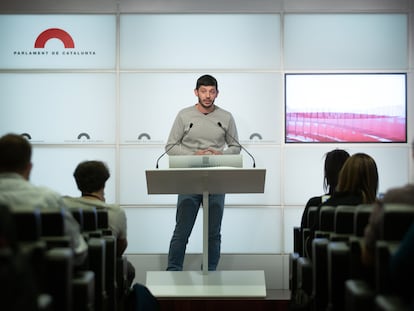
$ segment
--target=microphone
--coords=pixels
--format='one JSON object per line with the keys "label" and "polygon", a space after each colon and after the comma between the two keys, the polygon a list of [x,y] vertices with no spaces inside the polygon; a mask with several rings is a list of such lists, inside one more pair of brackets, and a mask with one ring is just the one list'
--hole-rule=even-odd
{"label": "microphone", "polygon": [[159,167],[159,160],[166,154],[175,146],[182,142],[183,139],[188,133],[192,127],[193,125],[193,123],[190,123],[188,129],[184,131],[184,132],[180,139],[178,140],[172,145],[163,153],[159,156],[156,162],[156,169],[160,168]]}
{"label": "microphone", "polygon": [[226,135],[227,135],[235,141],[239,146],[242,149],[250,156],[253,162],[253,168],[255,168],[256,167],[255,160],[251,153],[244,147],[240,144],[238,140],[228,133],[228,131],[222,126],[221,122],[217,122],[218,126],[221,128],[222,128]]}

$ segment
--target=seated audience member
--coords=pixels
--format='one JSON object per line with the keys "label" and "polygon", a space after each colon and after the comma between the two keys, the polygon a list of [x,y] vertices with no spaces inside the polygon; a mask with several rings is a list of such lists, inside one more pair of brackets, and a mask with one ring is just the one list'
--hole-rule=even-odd
{"label": "seated audience member", "polygon": [[378,173],[377,166],[374,159],[370,156],[364,153],[356,153],[347,159],[342,168],[339,174],[338,183],[333,195],[320,206],[324,206],[353,205],[366,204],[370,204],[375,202],[377,196],[378,186]]}
{"label": "seated audience member", "polygon": [[[367,225],[364,232],[364,237],[362,245],[362,260],[365,265],[369,267],[372,266],[374,259],[375,246],[376,242],[380,237],[380,224],[382,223],[383,213],[383,203],[398,203],[412,205],[414,209],[414,184],[407,184],[407,185],[400,187],[389,189],[384,195],[381,200],[377,201],[372,211]],[[412,157],[414,158],[414,147]]]}
{"label": "seated audience member", "polygon": [[54,208],[59,209],[65,207],[65,228],[67,236],[71,237],[75,260],[75,264],[81,264],[87,256],[87,245],[80,232],[79,226],[77,222],[66,208],[62,199],[61,195],[48,188],[36,186],[29,182],[29,179],[32,167],[31,158],[32,152],[32,148],[30,144],[24,137],[14,134],[6,134],[0,138],[0,203],[7,205],[13,210],[17,210],[23,208]]}
{"label": "seated audience member", "polygon": [[319,213],[322,206],[331,206],[336,207],[340,205],[349,205],[370,204],[375,202],[378,188],[378,173],[377,166],[373,158],[364,153],[356,153],[348,158],[339,172],[338,183],[334,192],[331,197],[324,202],[318,207],[318,211],[315,216],[314,224],[310,229],[310,235],[305,242],[307,251],[310,255],[311,247],[315,231],[319,230]]}
{"label": "seated audience member", "polygon": [[373,158],[364,153],[356,153],[348,158],[345,162],[339,173],[337,185],[332,195],[326,201],[319,205],[319,209],[315,216],[314,224],[310,231],[319,230],[319,211],[322,206],[331,206],[336,207],[339,205],[349,205],[370,204],[375,202],[378,188],[378,173],[377,166]]}
{"label": "seated audience member", "polygon": [[364,233],[364,237],[362,245],[362,257],[363,263],[367,266],[371,266],[374,260],[375,246],[376,242],[380,237],[380,224],[382,223],[383,213],[383,203],[397,203],[413,205],[414,209],[414,185],[409,184],[403,187],[390,189],[386,192],[381,200],[375,203],[369,219],[368,224],[365,229]]}
{"label": "seated audience member", "polygon": [[302,217],[301,224],[302,229],[307,222],[306,219],[309,207],[318,206],[325,202],[333,193],[336,187],[338,181],[338,177],[340,170],[345,162],[350,156],[348,152],[344,150],[340,149],[336,149],[329,152],[325,154],[324,171],[324,186],[325,194],[320,196],[316,196],[309,199],[305,207]]}
{"label": "seated audience member", "polygon": [[[73,174],[78,188],[81,192],[81,197],[76,198],[64,196],[65,203],[70,207],[94,207],[98,209],[103,209],[108,211],[108,225],[117,240],[117,255],[120,256],[124,253],[128,245],[127,236],[127,223],[125,211],[118,205],[105,203],[105,185],[110,176],[109,170],[103,161],[84,161],[77,166]],[[128,263],[128,284],[131,285],[135,277],[135,269],[129,261]]]}

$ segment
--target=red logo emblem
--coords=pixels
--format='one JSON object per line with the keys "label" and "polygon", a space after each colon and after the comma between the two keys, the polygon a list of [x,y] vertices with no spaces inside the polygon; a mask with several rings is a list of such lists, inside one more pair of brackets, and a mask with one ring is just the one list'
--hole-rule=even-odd
{"label": "red logo emblem", "polygon": [[42,32],[36,39],[34,47],[37,48],[44,48],[47,41],[54,38],[58,39],[63,43],[65,48],[73,48],[75,47],[74,42],[70,34],[65,31],[61,29],[55,28],[51,28]]}

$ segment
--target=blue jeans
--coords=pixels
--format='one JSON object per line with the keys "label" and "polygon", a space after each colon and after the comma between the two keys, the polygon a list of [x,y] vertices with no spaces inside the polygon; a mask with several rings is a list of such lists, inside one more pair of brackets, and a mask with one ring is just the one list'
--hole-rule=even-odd
{"label": "blue jeans", "polygon": [[[203,195],[197,195],[178,195],[177,209],[176,214],[176,225],[170,244],[168,259],[168,265],[167,270],[172,271],[182,271],[186,247],[195,222],[201,204],[203,200]],[[208,270],[212,271],[216,270],[220,257],[221,237],[221,226],[224,208],[225,194],[216,194],[214,195],[209,195],[209,221],[208,252]]]}

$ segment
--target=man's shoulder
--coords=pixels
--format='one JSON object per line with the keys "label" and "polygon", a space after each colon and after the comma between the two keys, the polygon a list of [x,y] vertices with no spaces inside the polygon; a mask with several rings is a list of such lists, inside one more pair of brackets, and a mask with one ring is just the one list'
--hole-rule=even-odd
{"label": "man's shoulder", "polygon": [[[322,196],[313,196],[315,197],[311,197],[306,204],[306,207],[317,206],[318,206],[325,201],[327,201],[322,199]],[[327,197],[326,199],[328,199]]]}
{"label": "man's shoulder", "polygon": [[224,114],[231,116],[232,114],[231,112],[219,106],[215,105],[215,109],[217,113]]}
{"label": "man's shoulder", "polygon": [[24,195],[36,197],[42,197],[52,199],[61,200],[61,194],[57,192],[57,191],[49,187],[41,185],[37,185],[23,179],[21,180],[15,179],[16,192],[22,195]]}
{"label": "man's shoulder", "polygon": [[64,196],[62,198],[65,205],[66,206],[70,208],[86,208],[91,206],[81,198],[78,197]]}
{"label": "man's shoulder", "polygon": [[7,184],[2,183],[0,194],[0,201],[6,204],[9,204],[12,208],[16,209],[33,207],[40,208],[51,208],[60,207],[62,203],[61,195],[56,191],[50,188],[42,186],[38,186],[31,183],[25,180],[16,180],[8,182]]}
{"label": "man's shoulder", "polygon": [[77,197],[65,196],[64,195],[63,200],[66,206],[70,208],[92,208],[94,207],[98,209],[105,209],[109,211],[119,212],[123,212],[123,210],[119,205],[115,204],[109,204],[102,201],[96,200],[85,199],[81,197]]}
{"label": "man's shoulder", "polygon": [[190,105],[192,106],[188,106],[183,108],[178,112],[180,113],[184,113],[197,112],[197,110],[195,105]]}

